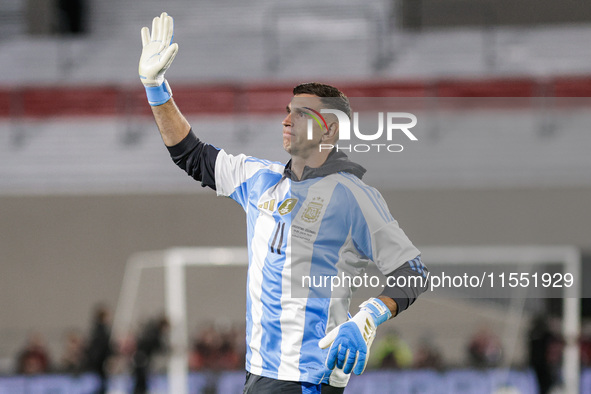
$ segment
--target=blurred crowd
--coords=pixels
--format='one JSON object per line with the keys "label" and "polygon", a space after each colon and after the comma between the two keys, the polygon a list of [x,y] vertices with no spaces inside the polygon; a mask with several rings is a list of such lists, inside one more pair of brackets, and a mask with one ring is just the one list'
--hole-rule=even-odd
{"label": "blurred crowd", "polygon": [[197,331],[192,341],[192,346],[189,357],[189,368],[194,371],[206,369],[213,370],[235,370],[244,369],[245,350],[245,330],[243,326],[209,323]]}
{"label": "blurred crowd", "polygon": [[110,314],[108,308],[102,305],[96,307],[90,332],[86,336],[78,330],[71,330],[66,333],[63,340],[63,349],[58,359],[52,359],[44,337],[41,333],[37,332],[30,333],[22,349],[18,352],[15,365],[15,372],[24,375],[34,375],[54,372],[76,374],[87,371],[95,371],[98,365],[102,366],[112,353],[110,341]]}
{"label": "blurred crowd", "polygon": [[[126,372],[132,374],[136,382],[135,393],[145,393],[145,383],[152,368],[152,359],[158,355],[166,355],[168,350],[167,342],[169,325],[165,317],[159,316],[144,323],[135,334],[120,343],[112,344],[110,338],[110,313],[107,307],[99,306],[94,311],[92,323],[87,335],[75,330],[66,333],[63,340],[63,348],[59,357],[52,360],[42,334],[32,333],[17,356],[15,372],[19,374],[30,375],[56,372],[74,374],[89,372],[96,374],[106,384],[108,374]],[[481,327],[467,340],[465,350],[466,360],[464,365],[448,365],[439,347],[430,338],[424,338],[413,348],[394,330],[384,332],[373,345],[370,369],[427,369],[442,370],[451,367],[493,368],[505,365],[505,350],[499,335],[487,327]],[[218,322],[202,324],[192,335],[188,361],[190,370],[197,371],[243,370],[245,354],[244,326]],[[539,315],[532,320],[528,333],[528,366],[537,376],[541,394],[549,393],[553,386],[560,383],[560,372],[564,347],[564,341],[560,334],[560,321]],[[585,325],[580,339],[581,363],[583,367],[591,367],[591,325]],[[106,386],[98,392],[105,392]]]}

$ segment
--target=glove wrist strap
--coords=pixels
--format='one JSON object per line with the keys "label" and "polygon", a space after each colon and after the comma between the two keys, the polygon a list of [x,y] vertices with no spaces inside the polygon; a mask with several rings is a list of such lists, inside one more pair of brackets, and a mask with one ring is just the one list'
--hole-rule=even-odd
{"label": "glove wrist strap", "polygon": [[380,300],[376,298],[371,298],[360,305],[360,309],[366,311],[373,317],[376,327],[391,318],[392,316],[391,312],[387,306]]}
{"label": "glove wrist strap", "polygon": [[162,84],[155,87],[145,86],[148,101],[151,106],[158,106],[163,104],[169,101],[172,96],[172,92],[166,80],[164,80]]}

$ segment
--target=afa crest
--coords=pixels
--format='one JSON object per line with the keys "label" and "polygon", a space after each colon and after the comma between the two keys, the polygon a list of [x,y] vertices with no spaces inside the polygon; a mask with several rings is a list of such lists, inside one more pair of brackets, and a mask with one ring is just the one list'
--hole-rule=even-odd
{"label": "afa crest", "polygon": [[321,197],[315,197],[308,203],[301,216],[301,219],[306,222],[311,223],[316,222],[320,216],[322,212],[324,201]]}

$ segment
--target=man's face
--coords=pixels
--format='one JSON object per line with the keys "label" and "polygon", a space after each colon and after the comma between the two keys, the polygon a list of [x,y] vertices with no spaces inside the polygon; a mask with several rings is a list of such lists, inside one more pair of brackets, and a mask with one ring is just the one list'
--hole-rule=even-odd
{"label": "man's face", "polygon": [[317,122],[312,121],[313,129],[312,139],[308,139],[308,119],[312,119],[310,109],[319,112],[322,107],[322,103],[319,97],[309,94],[300,94],[295,96],[287,107],[287,115],[283,121],[283,148],[292,156],[298,156],[303,158],[307,158],[314,152],[318,152],[322,137],[325,131]]}

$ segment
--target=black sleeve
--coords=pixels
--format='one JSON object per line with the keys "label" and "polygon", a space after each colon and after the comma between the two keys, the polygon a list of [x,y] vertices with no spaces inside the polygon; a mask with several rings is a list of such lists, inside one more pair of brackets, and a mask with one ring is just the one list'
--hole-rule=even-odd
{"label": "black sleeve", "polygon": [[174,162],[190,176],[196,180],[201,182],[202,186],[208,186],[216,191],[215,182],[215,163],[219,150],[213,146],[202,142],[196,137],[191,129],[189,134],[179,143],[171,147],[167,147]]}
{"label": "black sleeve", "polygon": [[398,305],[397,315],[408,308],[418,297],[418,296],[426,291],[428,287],[428,269],[421,263],[420,256],[412,260],[405,263],[397,269],[386,275],[387,283],[384,290],[381,295],[392,298]]}

